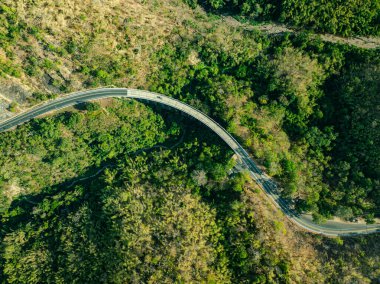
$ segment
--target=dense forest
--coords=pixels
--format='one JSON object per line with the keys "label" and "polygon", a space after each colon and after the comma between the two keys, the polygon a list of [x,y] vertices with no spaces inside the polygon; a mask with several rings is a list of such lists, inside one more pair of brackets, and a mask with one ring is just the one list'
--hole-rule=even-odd
{"label": "dense forest", "polygon": [[[262,216],[257,203],[261,193],[253,188],[248,175],[235,170],[231,151],[219,139],[208,134],[208,130],[185,117],[180,117],[173,112],[131,101],[118,100],[101,107],[95,103],[52,117],[36,120],[1,136],[1,144],[6,150],[2,162],[9,162],[9,157],[18,157],[16,161],[20,172],[14,172],[16,166],[0,167],[14,173],[11,178],[3,173],[1,196],[3,200],[0,215],[0,278],[3,283],[123,283],[127,282],[140,283],[206,282],[211,283],[261,283],[302,281],[309,284],[315,276],[321,281],[370,279],[376,276],[376,251],[365,251],[366,242],[372,245],[376,238],[359,239],[355,242],[317,238],[312,241],[301,235],[294,235],[281,217]],[[32,138],[13,148],[6,145],[17,144],[26,135]],[[350,268],[345,263],[351,257],[359,263]],[[331,247],[319,255],[316,251],[320,245]],[[106,146],[105,139],[111,139],[115,142],[112,149]],[[287,250],[286,247],[299,246],[302,238],[302,248]],[[80,142],[91,145],[82,149]],[[134,136],[137,131],[146,135]],[[54,157],[47,156],[48,152],[54,153]]]}
{"label": "dense forest", "polygon": [[[335,215],[348,219],[361,215],[370,223],[378,212],[379,180],[378,163],[380,142],[379,119],[380,63],[377,51],[365,51],[313,41],[307,36],[290,36],[269,40],[258,39],[247,31],[245,38],[237,39],[226,52],[224,46],[208,41],[182,42],[167,46],[157,58],[163,67],[153,78],[152,86],[154,90],[179,97],[218,118],[229,130],[242,139],[242,143],[252,150],[252,154],[266,167],[268,172],[283,184],[283,195],[293,199],[300,211],[311,211],[318,222]],[[189,63],[192,49],[197,49],[199,64]]]}
{"label": "dense forest", "polygon": [[336,0],[312,1],[298,0],[286,0],[284,1],[272,0],[191,0],[183,0],[194,8],[199,4],[212,11],[235,15],[244,16],[253,21],[274,21],[288,24],[295,27],[311,29],[317,32],[323,32],[345,36],[362,35],[380,35],[380,2],[377,0],[352,0],[348,1]]}

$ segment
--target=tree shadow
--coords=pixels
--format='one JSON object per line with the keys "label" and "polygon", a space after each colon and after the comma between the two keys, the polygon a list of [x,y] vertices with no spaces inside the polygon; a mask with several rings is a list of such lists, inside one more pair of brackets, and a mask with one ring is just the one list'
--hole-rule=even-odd
{"label": "tree shadow", "polygon": [[[110,218],[104,210],[104,197],[107,193],[107,185],[101,174],[92,178],[78,181],[73,187],[69,185],[80,179],[84,179],[93,173],[93,168],[82,175],[59,184],[42,189],[39,193],[23,195],[13,200],[8,209],[0,220],[0,240],[3,245],[0,249],[0,279],[5,279],[4,270],[5,237],[22,232],[24,240],[21,244],[16,242],[21,254],[26,254],[30,251],[42,248],[46,249],[50,257],[49,264],[49,269],[53,274],[59,270],[66,269],[62,264],[68,260],[68,251],[64,251],[65,244],[61,237],[66,234],[62,227],[73,232],[73,240],[80,240],[83,236],[79,234],[85,234],[84,238],[93,244],[97,253],[102,256],[112,254],[117,255],[116,247],[110,244],[119,233],[111,225],[108,221]],[[72,222],[72,216],[80,215],[82,206],[87,207],[85,227],[79,220],[77,225]],[[82,250],[86,251],[85,245],[77,241],[72,244]],[[104,257],[95,261],[107,266],[107,259]],[[14,262],[20,256],[16,252]],[[46,282],[53,281],[47,277]],[[73,276],[68,273],[68,279]],[[92,258],[91,254],[85,258]],[[84,278],[83,283],[89,280]],[[76,231],[78,225],[81,229]]]}
{"label": "tree shadow", "polygon": [[[68,251],[62,248],[65,244],[62,238],[62,227],[72,223],[66,221],[74,214],[80,211],[83,205],[88,207],[86,223],[78,222],[75,226],[66,228],[74,235],[84,234],[86,239],[94,245],[97,258],[92,254],[87,254],[86,244],[80,242],[82,236],[74,238],[73,244],[82,254],[83,259],[78,259],[78,267],[87,267],[93,261],[92,275],[83,275],[89,271],[80,272],[80,276],[75,275],[75,280],[80,283],[97,282],[104,282],[99,279],[95,279],[96,274],[100,275],[105,271],[116,271],[117,264],[123,261],[116,243],[121,237],[122,231],[110,221],[113,216],[105,208],[105,199],[113,192],[107,188],[109,184],[105,180],[100,172],[97,176],[84,180],[87,176],[91,176],[105,167],[105,163],[100,166],[91,168],[81,175],[50,187],[43,188],[40,192],[21,196],[13,200],[8,209],[1,217],[0,222],[0,240],[4,245],[0,247],[0,279],[6,279],[4,274],[4,261],[5,237],[14,233],[25,232],[25,239],[22,244],[14,244],[19,246],[20,254],[25,254],[32,250],[43,248],[47,250],[51,259],[49,265],[50,274],[66,272],[67,282],[73,282],[74,276],[67,271]],[[184,142],[193,141],[194,137],[198,137],[200,143],[204,142],[208,145],[220,144],[223,159],[212,161],[222,163],[229,149],[215,134],[210,134],[210,130],[199,123],[199,127],[194,128],[195,120],[190,120],[186,117],[173,114],[168,110],[166,119],[182,123],[190,129],[184,138]],[[223,187],[219,192],[213,191],[210,196],[202,192],[202,199],[217,210],[218,214],[226,214],[234,201],[240,199],[240,194]],[[191,154],[183,156],[185,160],[194,160]],[[155,146],[148,149],[141,149],[145,152],[151,152]],[[128,153],[128,156],[138,155],[140,150],[134,153]],[[166,140],[168,146],[177,141]],[[54,282],[54,279],[46,278],[45,282]],[[19,256],[15,255],[12,261],[17,262]]]}

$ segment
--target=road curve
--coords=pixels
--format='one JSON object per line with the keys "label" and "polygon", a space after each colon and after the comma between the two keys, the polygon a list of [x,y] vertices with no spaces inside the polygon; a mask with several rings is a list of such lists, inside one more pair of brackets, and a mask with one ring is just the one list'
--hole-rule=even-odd
{"label": "road curve", "polygon": [[297,214],[291,207],[290,203],[281,198],[274,181],[261,170],[250,156],[238,142],[221,126],[211,118],[200,111],[180,101],[161,94],[141,90],[121,88],[102,88],[73,93],[51,101],[47,101],[0,123],[0,132],[9,130],[34,118],[43,114],[47,113],[83,102],[112,97],[127,98],[145,100],[169,106],[181,111],[194,118],[208,127],[222,139],[235,153],[240,158],[242,163],[247,169],[252,177],[263,190],[272,202],[293,222],[299,226],[310,232],[331,236],[339,236],[364,234],[380,232],[380,224],[374,224],[370,225],[354,223],[348,223],[329,221],[323,224],[315,224],[309,214]]}

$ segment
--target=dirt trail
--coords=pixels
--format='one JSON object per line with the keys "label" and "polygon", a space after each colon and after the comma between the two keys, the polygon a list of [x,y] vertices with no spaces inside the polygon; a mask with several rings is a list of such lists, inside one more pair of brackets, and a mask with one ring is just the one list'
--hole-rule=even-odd
{"label": "dirt trail", "polygon": [[[322,40],[327,42],[347,44],[355,46],[361,48],[372,49],[380,47],[380,37],[364,37],[360,36],[356,37],[350,37],[346,38],[330,34],[315,34],[314,37],[320,36]],[[247,30],[259,30],[266,33],[271,34],[279,34],[287,32],[294,33],[300,32],[289,28],[284,25],[276,24],[273,23],[254,26],[254,25],[242,23],[230,16],[224,16],[222,19],[231,26],[240,27]]]}

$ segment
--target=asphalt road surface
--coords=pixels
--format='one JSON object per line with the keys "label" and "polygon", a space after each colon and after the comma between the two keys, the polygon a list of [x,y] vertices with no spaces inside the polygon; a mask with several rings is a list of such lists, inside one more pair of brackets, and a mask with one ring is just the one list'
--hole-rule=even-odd
{"label": "asphalt road surface", "polygon": [[127,98],[145,100],[169,106],[191,116],[205,125],[227,143],[230,148],[235,152],[252,177],[262,189],[273,203],[294,223],[308,231],[330,236],[338,236],[364,234],[380,232],[380,224],[372,224],[350,223],[330,220],[323,224],[317,224],[313,222],[311,216],[307,214],[297,214],[292,208],[292,203],[280,197],[279,190],[275,182],[261,170],[250,156],[244,149],[225,129],[212,119],[200,111],[182,102],[164,95],[156,93],[140,90],[121,88],[104,88],[78,92],[70,94],[51,101],[47,101],[0,123],[0,132],[9,130],[34,118],[47,113],[83,102],[112,97]]}

